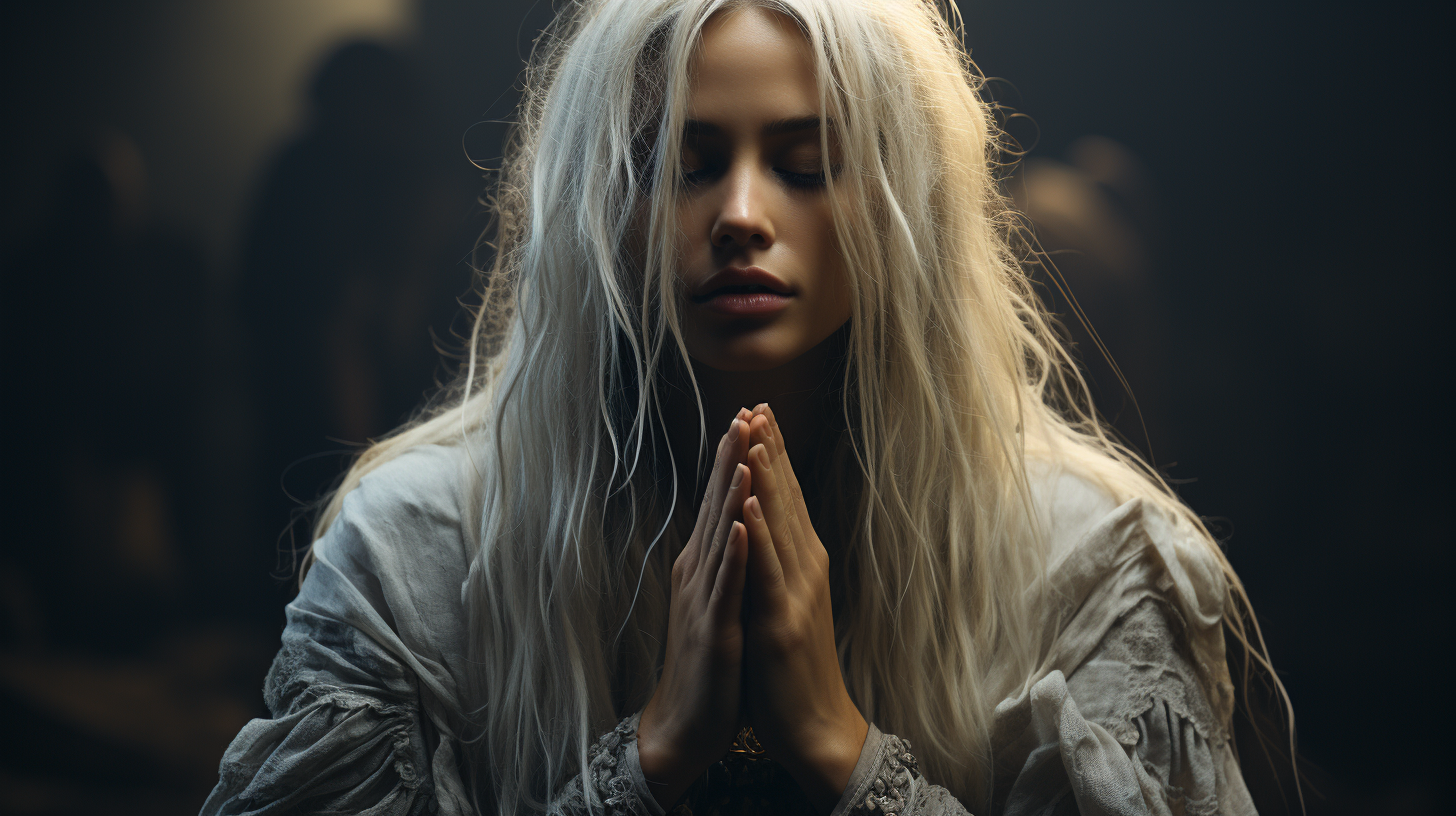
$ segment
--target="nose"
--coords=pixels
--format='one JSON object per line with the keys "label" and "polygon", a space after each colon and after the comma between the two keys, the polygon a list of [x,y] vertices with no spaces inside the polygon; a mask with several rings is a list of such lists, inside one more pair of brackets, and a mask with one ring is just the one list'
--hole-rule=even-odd
{"label": "nose", "polygon": [[775,233],[770,213],[769,190],[750,161],[737,161],[729,169],[723,187],[724,192],[719,211],[712,226],[711,243],[716,249],[755,248],[765,249],[774,243]]}

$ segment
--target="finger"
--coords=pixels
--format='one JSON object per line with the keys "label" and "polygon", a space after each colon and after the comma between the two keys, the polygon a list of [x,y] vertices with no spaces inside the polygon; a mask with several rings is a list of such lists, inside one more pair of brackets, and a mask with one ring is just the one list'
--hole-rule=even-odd
{"label": "finger", "polygon": [[802,529],[796,532],[807,533],[812,527],[804,496],[791,461],[788,456],[783,434],[771,406],[766,402],[754,409],[769,419],[772,436],[776,441],[776,447],[782,460],[782,466],[775,459],[775,467],[780,473],[792,496],[798,510],[798,520]]}
{"label": "finger", "polygon": [[698,542],[698,562],[700,566],[709,556],[711,537],[717,530],[722,514],[723,503],[729,488],[738,460],[731,452],[736,450],[743,434],[739,433],[743,427],[735,418],[730,424],[729,430],[720,441],[704,499],[706,512],[702,514],[702,525],[695,528],[694,537]]}
{"label": "finger", "polygon": [[[786,505],[777,475],[772,469],[769,452],[761,441],[750,448],[749,461],[753,481],[755,498],[760,502],[767,526],[785,574],[792,578],[798,575],[799,562],[797,548],[789,521],[792,508]],[[753,427],[758,428],[761,424],[756,421]]]}
{"label": "finger", "polygon": [[760,505],[756,496],[752,496],[745,501],[743,508],[744,523],[748,541],[748,576],[753,582],[756,608],[761,601],[766,609],[772,613],[783,608],[787,592],[782,565]]}
{"label": "finger", "polygon": [[754,416],[763,416],[768,423],[771,430],[771,434],[775,441],[773,448],[774,452],[782,456],[786,450],[771,408],[768,403],[761,403],[754,408],[753,413]]}
{"label": "finger", "polygon": [[[713,527],[715,502],[711,501],[715,479],[710,476],[709,483],[704,493],[692,532],[674,564],[681,566],[681,577],[683,581],[689,580],[696,572],[703,559],[703,549],[702,542],[705,530],[709,530]],[[719,440],[718,451],[715,455],[715,467],[721,460],[723,449],[727,441],[727,433]]]}
{"label": "finger", "polygon": [[[783,451],[781,435],[775,434],[769,417],[765,412],[767,404],[760,404],[750,427],[750,437],[752,442],[764,445],[768,451],[775,475],[773,488],[778,492],[777,504],[784,509],[783,523],[789,533],[788,538],[798,556],[797,563],[803,564],[802,554],[812,527],[808,522],[807,511],[800,508],[802,501],[796,501],[785,474],[787,459]],[[775,517],[771,512],[769,516],[771,528],[776,530]],[[766,496],[764,487],[755,492]]]}
{"label": "finger", "polygon": [[734,521],[731,525],[726,539],[723,559],[718,571],[712,595],[713,608],[717,610],[720,621],[727,622],[739,619],[741,615],[746,581],[749,546],[747,528],[742,522]]}
{"label": "finger", "polygon": [[723,554],[734,525],[741,513],[742,504],[751,492],[751,470],[741,463],[736,463],[731,484],[719,513],[718,525],[714,532],[709,553],[705,562],[711,570],[715,568]]}
{"label": "finger", "polygon": [[[712,500],[712,494],[715,480],[711,474],[700,504],[699,514],[695,523],[694,532],[694,537],[705,527],[710,516],[716,505]],[[714,465],[710,473],[715,475],[721,463],[724,449],[728,443],[728,438],[732,431],[731,424],[729,431],[720,438],[715,454]]]}
{"label": "finger", "polygon": [[786,510],[786,521],[796,553],[801,553],[806,544],[807,513],[800,513],[802,501],[796,499],[790,483],[792,472],[782,435],[774,425],[767,403],[762,403],[755,409],[764,420],[752,424],[754,440],[762,442],[769,451],[771,462],[776,472],[775,486],[778,490],[780,503]]}

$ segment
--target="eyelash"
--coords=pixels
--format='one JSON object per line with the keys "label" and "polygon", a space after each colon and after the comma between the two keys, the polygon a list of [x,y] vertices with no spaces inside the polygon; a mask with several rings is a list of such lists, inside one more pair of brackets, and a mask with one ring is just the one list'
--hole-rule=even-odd
{"label": "eyelash", "polygon": [[[796,189],[814,189],[824,187],[827,181],[825,172],[811,173],[801,173],[779,169],[773,171],[788,187]],[[683,178],[686,185],[691,187],[708,183],[715,179],[719,172],[719,168],[709,166],[695,170],[683,170]]]}
{"label": "eyelash", "polygon": [[789,186],[800,189],[809,189],[823,187],[827,182],[825,172],[811,173],[802,173],[780,170],[775,170],[776,174]]}

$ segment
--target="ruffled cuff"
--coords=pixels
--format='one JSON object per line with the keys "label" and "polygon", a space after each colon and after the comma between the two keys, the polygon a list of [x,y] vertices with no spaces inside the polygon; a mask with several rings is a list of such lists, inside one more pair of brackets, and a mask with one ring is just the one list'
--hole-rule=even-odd
{"label": "ruffled cuff", "polygon": [[859,816],[863,814],[892,814],[909,813],[920,777],[917,761],[911,753],[908,741],[880,731],[874,724],[870,724],[862,752],[843,794],[830,816]]}
{"label": "ruffled cuff", "polygon": [[636,735],[640,717],[640,712],[624,719],[588,749],[588,769],[570,780],[555,800],[551,812],[566,815],[584,814],[590,811],[618,816],[664,816],[664,812],[648,788],[640,764]]}
{"label": "ruffled cuff", "polygon": [[347,690],[319,688],[312,692],[310,700],[286,715],[273,720],[255,719],[245,726],[227,750],[220,764],[220,780],[202,808],[202,816],[283,813],[301,810],[407,816],[420,811],[431,795],[427,767],[419,761],[422,754],[413,712]]}

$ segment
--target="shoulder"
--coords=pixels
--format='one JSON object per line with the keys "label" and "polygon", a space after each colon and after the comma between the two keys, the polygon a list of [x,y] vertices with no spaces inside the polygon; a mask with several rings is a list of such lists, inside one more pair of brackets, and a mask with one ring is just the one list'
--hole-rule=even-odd
{"label": "shoulder", "polygon": [[340,518],[347,518],[352,524],[367,523],[386,525],[433,525],[458,526],[474,481],[469,451],[465,443],[417,445],[399,454],[363,477],[357,486],[344,497]]}
{"label": "shoulder", "polygon": [[1177,498],[1159,493],[1155,487],[1129,475],[1113,472],[1105,478],[1063,465],[1035,462],[1027,465],[1033,508],[1045,545],[1047,567],[1053,583],[1101,581],[1131,568],[1133,561],[1143,565],[1139,575],[1154,582],[1160,591],[1175,590],[1199,610],[1198,618],[1220,617],[1225,586],[1223,564],[1217,546]]}
{"label": "shoulder", "polygon": [[462,594],[473,551],[465,521],[474,486],[468,448],[452,445],[420,445],[404,452],[370,472],[344,498],[338,516],[313,546],[313,563],[289,611],[290,625],[314,640],[333,640],[355,644],[350,653],[362,654],[377,645],[395,661],[413,671],[439,700],[457,700],[455,676],[462,672],[466,625]]}
{"label": "shoulder", "polygon": [[337,517],[314,545],[315,570],[322,563],[352,576],[369,575],[370,583],[387,582],[416,583],[422,579],[459,585],[468,569],[471,549],[466,528],[467,511],[475,483],[468,447],[460,444],[443,445],[429,444],[410,448],[364,476],[344,497]]}
{"label": "shoulder", "polygon": [[1232,689],[1228,679],[1223,628],[1228,589],[1226,563],[1217,545],[1175,498],[1155,494],[1151,488],[1124,498],[1086,475],[1042,465],[1031,469],[1033,499],[1047,538],[1046,625],[1056,632],[1051,661],[1069,677],[1112,635],[1115,642],[1127,630],[1146,634],[1147,626],[1126,627],[1134,610],[1143,609],[1135,623],[1149,617],[1149,601],[1174,623],[1153,639],[1186,654],[1215,715],[1204,722],[1226,722],[1232,706]]}
{"label": "shoulder", "polygon": [[1059,463],[1040,460],[1028,461],[1027,473],[1035,518],[1045,537],[1048,563],[1055,564],[1073,551],[1118,510],[1121,504],[1110,491]]}

